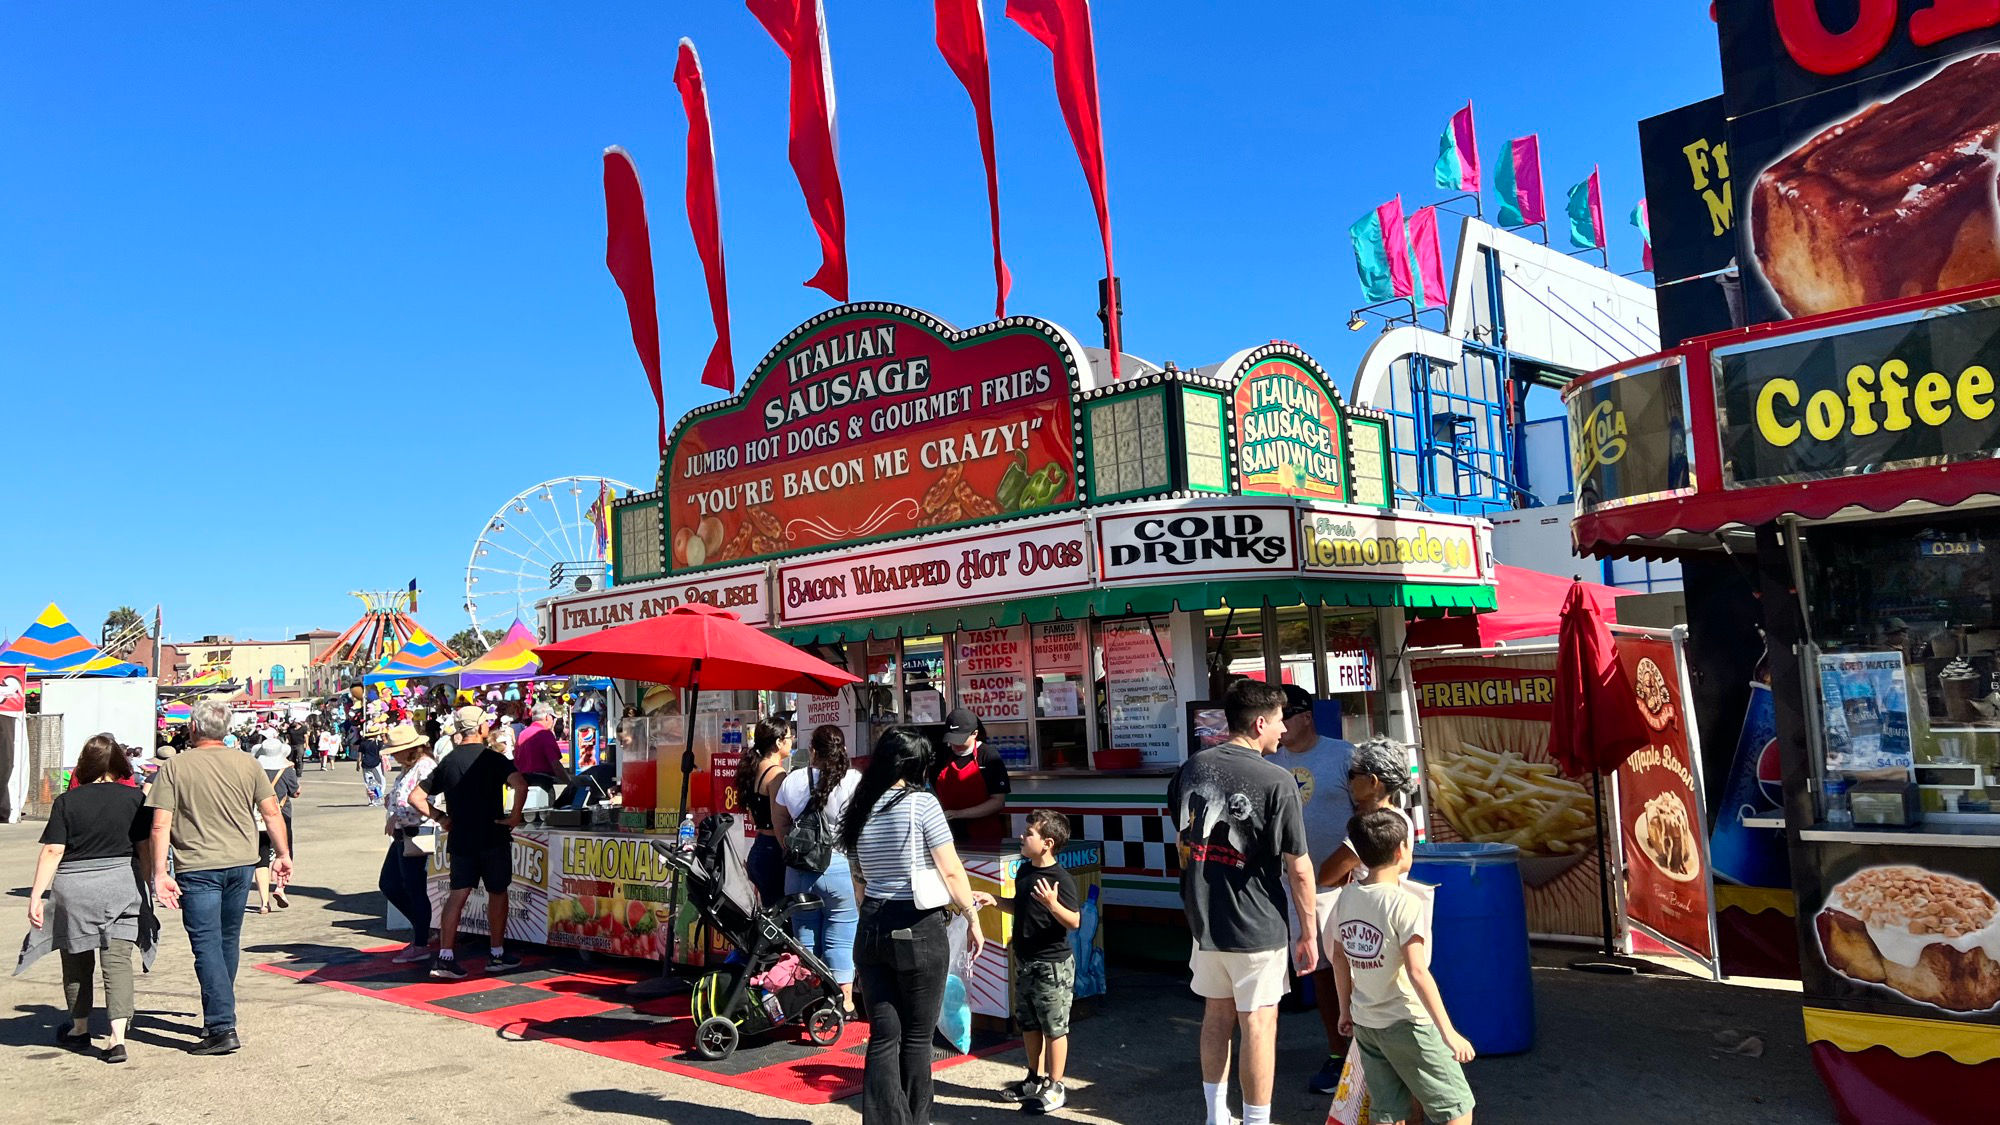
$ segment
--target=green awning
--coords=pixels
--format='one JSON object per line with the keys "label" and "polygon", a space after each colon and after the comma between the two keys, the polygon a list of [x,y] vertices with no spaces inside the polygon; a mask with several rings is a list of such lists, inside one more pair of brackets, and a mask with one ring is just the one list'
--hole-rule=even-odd
{"label": "green awning", "polygon": [[1380,582],[1313,578],[1288,578],[1109,587],[1052,596],[1033,597],[774,630],[777,636],[793,644],[829,643],[898,636],[933,636],[949,632],[1090,617],[1114,617],[1226,608],[1282,608],[1313,604],[1335,607],[1402,607],[1409,618],[1475,614],[1496,608],[1493,586]]}

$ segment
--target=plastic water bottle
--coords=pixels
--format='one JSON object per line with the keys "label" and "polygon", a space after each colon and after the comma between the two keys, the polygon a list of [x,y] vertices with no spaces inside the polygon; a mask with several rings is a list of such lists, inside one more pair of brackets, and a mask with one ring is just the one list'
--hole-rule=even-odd
{"label": "plastic water bottle", "polygon": [[688,855],[694,850],[696,835],[695,823],[691,812],[684,814],[678,829],[678,847],[681,854]]}

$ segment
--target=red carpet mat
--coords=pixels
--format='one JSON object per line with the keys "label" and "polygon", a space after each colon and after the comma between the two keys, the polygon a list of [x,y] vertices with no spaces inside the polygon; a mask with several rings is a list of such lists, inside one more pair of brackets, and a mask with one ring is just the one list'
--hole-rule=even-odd
{"label": "red carpet mat", "polygon": [[[520,969],[484,976],[482,956],[464,959],[472,975],[462,981],[431,981],[425,964],[395,966],[389,959],[401,946],[320,956],[305,955],[256,967],[307,984],[325,986],[488,1027],[520,1039],[543,1040],[595,1055],[805,1104],[824,1104],[860,1092],[867,1025],[851,1023],[836,1043],[824,1048],[811,1044],[796,1025],[746,1040],[730,1058],[711,1063],[690,1055],[693,1029],[686,994],[637,1003],[624,999],[624,990],[644,975],[638,969],[589,964],[561,955],[528,955]],[[977,1036],[970,1055],[940,1050],[936,1070],[1013,1048],[1019,1041]]]}

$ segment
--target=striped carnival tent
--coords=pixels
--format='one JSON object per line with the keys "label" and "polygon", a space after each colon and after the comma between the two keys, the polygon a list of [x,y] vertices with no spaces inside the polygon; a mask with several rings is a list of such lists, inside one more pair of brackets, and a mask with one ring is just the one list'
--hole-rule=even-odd
{"label": "striped carnival tent", "polygon": [[454,656],[432,639],[421,627],[417,625],[402,648],[383,657],[362,679],[367,685],[406,679],[450,677],[458,675],[461,669]]}
{"label": "striped carnival tent", "polygon": [[0,664],[26,665],[30,679],[70,675],[129,677],[146,675],[145,668],[107,656],[74,627],[55,603],[50,603],[27,630],[0,653]]}
{"label": "striped carnival tent", "polygon": [[517,618],[500,641],[484,654],[461,668],[459,686],[467,688],[533,679],[539,675],[540,663],[532,648],[539,642],[534,632]]}

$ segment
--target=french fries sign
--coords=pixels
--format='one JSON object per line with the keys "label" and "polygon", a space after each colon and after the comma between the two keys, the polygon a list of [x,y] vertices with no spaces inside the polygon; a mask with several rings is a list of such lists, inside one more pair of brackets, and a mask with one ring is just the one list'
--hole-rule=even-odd
{"label": "french fries sign", "polygon": [[1435,840],[1504,843],[1519,847],[1530,931],[1537,934],[1596,937],[1601,899],[1595,876],[1595,805],[1588,786],[1562,775],[1545,750],[1553,714],[1555,652],[1547,647],[1514,655],[1474,659],[1446,657],[1412,661],[1431,837]]}

